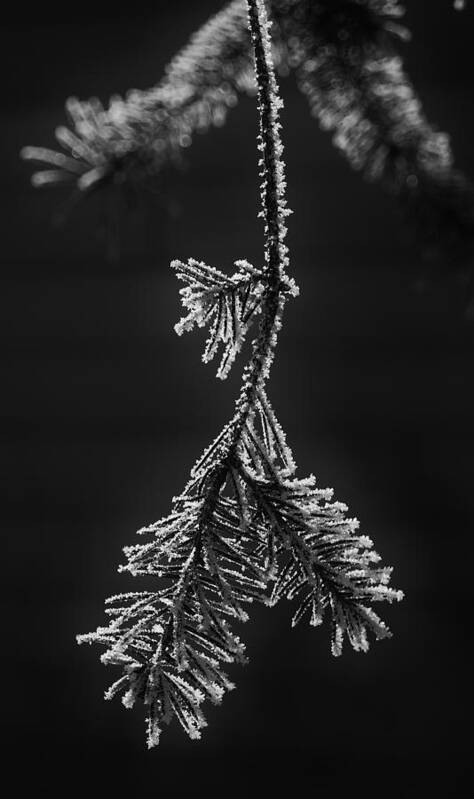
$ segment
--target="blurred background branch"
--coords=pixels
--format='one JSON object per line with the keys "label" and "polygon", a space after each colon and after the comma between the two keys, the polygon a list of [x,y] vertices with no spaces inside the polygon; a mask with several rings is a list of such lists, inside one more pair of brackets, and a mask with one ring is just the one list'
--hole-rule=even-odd
{"label": "blurred background branch", "polygon": [[[276,24],[274,57],[281,74],[295,73],[296,80],[321,128],[332,133],[332,141],[353,167],[398,199],[423,255],[431,261],[449,262],[450,268],[470,269],[474,236],[474,191],[468,179],[456,168],[448,136],[429,124],[420,101],[403,67],[399,46],[410,38],[409,29],[402,24],[403,6],[396,0],[271,0],[269,7]],[[153,89],[128,91],[124,98],[115,95],[106,107],[96,98],[84,102],[71,97],[66,104],[70,127],[59,126],[55,136],[67,154],[42,147],[26,146],[21,156],[46,166],[32,176],[34,186],[73,184],[75,198],[110,186],[121,189],[128,184],[140,192],[140,185],[159,174],[165,166],[181,163],[183,151],[191,146],[194,132],[205,132],[213,125],[222,126],[241,93],[253,93],[256,87],[251,68],[249,35],[246,28],[244,0],[234,0],[201,27],[165,69],[165,76]],[[116,245],[108,250],[116,254]]]}

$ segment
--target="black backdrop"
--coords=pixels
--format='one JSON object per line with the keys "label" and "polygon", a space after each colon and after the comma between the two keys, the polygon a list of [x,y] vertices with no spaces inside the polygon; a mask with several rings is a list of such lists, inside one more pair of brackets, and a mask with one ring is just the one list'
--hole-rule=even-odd
{"label": "black backdrop", "polygon": [[[394,632],[393,640],[372,645],[369,655],[330,656],[327,629],[289,628],[290,606],[253,609],[251,621],[242,629],[251,664],[231,670],[238,688],[208,713],[209,726],[200,742],[192,742],[173,724],[157,751],[146,752],[142,714],[102,700],[102,692],[114,676],[98,662],[99,651],[75,646],[75,633],[91,630],[104,620],[103,597],[139,586],[115,571],[137,528],[167,513],[194,460],[230,414],[239,379],[238,368],[226,384],[216,382],[212,368],[200,366],[201,336],[176,337],[171,328],[180,315],[177,288],[167,266],[171,258],[195,256],[226,270],[239,256],[258,261],[263,240],[258,222],[254,101],[243,99],[224,128],[195,139],[185,171],[157,184],[157,194],[123,223],[123,255],[120,263],[107,262],[96,224],[102,209],[93,202],[77,210],[65,227],[55,231],[50,222],[65,199],[55,192],[34,192],[28,184],[30,168],[17,158],[22,144],[53,144],[52,129],[63,121],[62,103],[69,94],[101,96],[156,83],[168,58],[220,3],[179,0],[108,13],[91,4],[45,12],[11,8],[2,28],[2,225],[0,315],[3,375],[1,400],[4,633],[2,726],[18,794],[44,790],[61,797],[83,788],[122,796],[131,789],[184,794],[192,790],[230,795],[238,788],[265,795],[285,786],[307,792],[323,787],[338,797],[352,784],[357,795],[367,782],[368,794],[456,796],[470,756],[471,672],[470,650],[471,564],[474,506],[472,487],[474,329],[465,317],[465,291],[448,276],[420,290],[420,264],[393,201],[352,172],[311,118],[290,77],[281,86],[286,105],[283,117],[289,187],[291,267],[302,295],[289,305],[271,383],[271,395],[303,473],[312,472],[349,505],[387,563],[395,564],[393,583],[407,593],[403,604],[382,609]],[[450,131],[458,165],[474,175],[474,139],[472,39],[474,8],[456,15],[448,1],[407,4],[415,41],[406,48],[407,63],[431,119]]]}

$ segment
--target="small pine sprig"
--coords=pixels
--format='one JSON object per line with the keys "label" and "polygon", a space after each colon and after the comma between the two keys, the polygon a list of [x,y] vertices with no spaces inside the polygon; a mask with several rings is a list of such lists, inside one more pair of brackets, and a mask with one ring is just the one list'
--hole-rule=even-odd
{"label": "small pine sprig", "polygon": [[399,0],[345,0],[341,2],[322,0],[301,3],[297,0],[273,0],[274,14],[280,29],[280,39],[288,49],[285,57],[294,71],[300,89],[307,99],[311,113],[318,121],[322,129],[333,134],[333,142],[354,169],[361,171],[371,182],[378,182],[393,196],[398,198],[407,221],[412,228],[423,254],[431,258],[449,256],[450,264],[470,262],[474,249],[474,187],[454,165],[454,159],[448,135],[434,128],[427,120],[420,100],[404,69],[397,44],[410,38],[410,31],[400,23],[405,11]]}
{"label": "small pine sprig", "polygon": [[174,499],[171,515],[139,531],[152,539],[126,548],[125,572],[167,581],[155,591],[120,595],[108,601],[109,624],[78,638],[79,642],[98,643],[106,647],[102,662],[122,667],[122,676],[107,690],[106,699],[122,693],[122,703],[128,708],[140,700],[147,709],[147,746],[157,746],[163,725],[176,718],[191,738],[199,738],[206,721],[201,707],[206,698],[217,703],[233,686],[224,670],[228,663],[245,663],[245,647],[230,627],[233,621],[247,621],[246,605],[258,600],[272,605],[284,596],[301,600],[293,619],[295,623],[309,610],[313,624],[318,624],[329,606],[333,617],[332,652],[339,655],[345,633],[355,650],[366,650],[368,628],[379,638],[389,636],[388,630],[370,607],[371,601],[400,599],[402,594],[387,587],[391,570],[378,567],[369,539],[355,535],[356,522],[345,517],[345,506],[330,502],[331,492],[316,489],[314,478],[299,480],[293,477],[297,467],[265,390],[287,299],[298,294],[294,282],[285,274],[290,260],[285,242],[287,210],[279,115],[281,104],[272,63],[269,25],[264,0],[248,0],[248,18],[253,46],[258,90],[259,128],[258,143],[261,184],[261,212],[264,222],[264,266],[259,272],[245,262],[236,262],[240,270],[232,277],[192,259],[171,264],[186,285],[181,295],[188,314],[178,325],[178,332],[195,326],[211,325],[209,355],[222,343],[225,353],[217,375],[223,376],[243,338],[242,328],[249,323],[248,311],[258,300],[259,324],[231,420],[195,464],[183,493]]}
{"label": "small pine sprig", "polygon": [[314,476],[304,479],[286,478],[276,469],[269,478],[244,468],[240,473],[255,511],[254,517],[271,530],[273,559],[273,567],[279,555],[282,562],[274,572],[275,582],[267,604],[274,605],[282,598],[293,599],[298,597],[299,603],[291,621],[294,627],[307,613],[313,626],[321,625],[327,609],[332,615],[331,651],[336,656],[341,654],[344,634],[356,651],[368,651],[367,629],[378,639],[390,636],[390,631],[369,606],[372,602],[400,600],[402,593],[387,586],[392,569],[374,567],[380,560],[369,537],[357,535],[358,521],[346,517],[347,506],[338,502],[331,502],[332,489],[317,489]]}
{"label": "small pine sprig", "polygon": [[107,665],[122,666],[124,674],[105,692],[108,700],[121,693],[124,706],[129,709],[138,701],[143,702],[148,712],[147,728],[149,748],[158,744],[162,725],[176,718],[191,738],[199,738],[201,729],[206,725],[200,704],[207,698],[217,705],[226,691],[234,687],[222,667],[233,662],[245,663],[245,647],[230,628],[227,619],[248,620],[242,605],[261,597],[264,588],[262,559],[254,547],[260,533],[256,525],[248,525],[244,535],[237,536],[239,517],[234,503],[225,497],[218,498],[210,512],[207,498],[194,499],[186,496],[176,500],[173,514],[138,532],[154,536],[150,543],[125,548],[127,563],[120,569],[135,575],[149,575],[171,581],[171,585],[157,591],[119,595],[107,600],[110,624],[78,638],[78,643],[98,643],[107,647],[101,661]]}
{"label": "small pine sprig", "polygon": [[244,260],[236,261],[237,271],[230,277],[220,271],[194,259],[190,258],[186,264],[178,260],[172,261],[171,266],[175,271],[178,278],[187,284],[180,292],[182,304],[189,313],[174,326],[179,336],[196,326],[201,327],[208,326],[210,330],[202,360],[206,363],[214,359],[220,344],[223,348],[223,354],[217,373],[220,379],[226,378],[235,359],[243,344],[249,328],[260,308],[260,302],[264,286],[262,273]]}

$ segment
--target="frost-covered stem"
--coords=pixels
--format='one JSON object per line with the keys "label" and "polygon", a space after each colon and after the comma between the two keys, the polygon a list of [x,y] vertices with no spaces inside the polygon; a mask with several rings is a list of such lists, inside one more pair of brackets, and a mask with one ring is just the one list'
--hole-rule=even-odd
{"label": "frost-covered stem", "polygon": [[290,212],[286,207],[284,166],[281,157],[283,149],[280,136],[279,110],[282,106],[273,66],[268,16],[263,0],[247,0],[249,24],[254,51],[255,72],[258,89],[259,128],[258,148],[262,155],[259,161],[261,184],[261,197],[262,209],[259,214],[264,220],[265,243],[264,248],[265,267],[264,272],[265,286],[261,301],[261,319],[257,335],[252,345],[252,355],[244,371],[241,390],[236,403],[236,411],[227,429],[227,445],[226,452],[208,490],[206,501],[202,510],[201,523],[205,524],[212,515],[220,491],[226,480],[240,442],[243,429],[248,417],[255,411],[257,393],[268,378],[277,338],[277,334],[281,326],[281,316],[288,293],[296,293],[296,285],[285,275],[285,268],[288,263],[288,251],[284,241],[286,234],[285,218]]}
{"label": "frost-covered stem", "polygon": [[262,209],[265,225],[265,255],[270,281],[279,289],[278,279],[283,271],[283,260],[286,254],[281,248],[285,233],[282,222],[284,200],[282,196],[284,186],[281,185],[283,168],[281,161],[282,146],[279,134],[280,125],[277,111],[282,104],[278,96],[278,91],[272,61],[268,18],[262,0],[248,0],[249,22],[255,57],[255,70],[258,87],[258,104],[260,116],[259,125],[259,148],[262,153],[261,165],[263,182],[262,187]]}
{"label": "frost-covered stem", "polygon": [[279,97],[272,59],[268,16],[263,0],[248,0],[249,25],[254,49],[255,71],[258,89],[259,129],[258,148],[262,155],[260,159],[261,193],[262,210],[259,215],[264,218],[265,242],[265,288],[261,305],[261,320],[257,337],[253,343],[252,356],[244,372],[243,383],[233,423],[233,449],[237,444],[244,424],[249,414],[254,409],[256,393],[268,377],[278,330],[281,326],[281,318],[288,281],[285,274],[285,267],[288,262],[287,249],[284,243],[286,232],[285,217],[290,212],[286,209],[284,167],[281,158],[283,148],[279,133],[280,126],[279,113],[282,103]]}

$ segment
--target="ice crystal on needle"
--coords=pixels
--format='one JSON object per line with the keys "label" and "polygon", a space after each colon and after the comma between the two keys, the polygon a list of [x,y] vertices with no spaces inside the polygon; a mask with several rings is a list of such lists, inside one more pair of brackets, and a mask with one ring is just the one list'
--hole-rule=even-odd
{"label": "ice crystal on needle", "polygon": [[201,705],[207,699],[218,703],[233,686],[224,669],[233,662],[245,663],[245,647],[231,627],[233,621],[247,621],[246,606],[257,600],[272,605],[284,597],[298,600],[293,625],[308,613],[312,625],[320,624],[326,612],[332,616],[332,653],[339,656],[345,635],[356,651],[367,651],[369,630],[379,639],[390,635],[387,628],[370,607],[374,601],[400,599],[402,594],[388,587],[390,569],[379,566],[369,538],[357,534],[357,521],[347,518],[345,505],[331,501],[332,491],[317,489],[314,477],[295,479],[296,465],[283,430],[269,400],[266,385],[286,302],[298,290],[286,271],[290,261],[285,243],[287,210],[279,115],[281,104],[272,64],[269,25],[263,0],[248,0],[248,12],[258,89],[261,213],[264,223],[264,265],[259,271],[245,261],[236,261],[238,271],[231,277],[194,259],[172,262],[173,269],[185,285],[180,294],[187,314],[177,325],[177,332],[208,325],[210,332],[203,359],[210,360],[220,345],[224,351],[217,375],[224,378],[258,312],[258,325],[232,418],[196,463],[183,493],[174,499],[170,515],[140,530],[147,540],[125,548],[126,563],[120,568],[135,576],[151,576],[157,580],[157,591],[119,595],[106,602],[110,623],[78,638],[80,642],[98,643],[106,647],[102,662],[122,668],[122,674],[107,691],[106,699],[121,693],[126,709],[141,701],[147,709],[147,738],[150,748],[158,743],[162,726],[176,718],[191,738],[199,738],[206,723]]}

